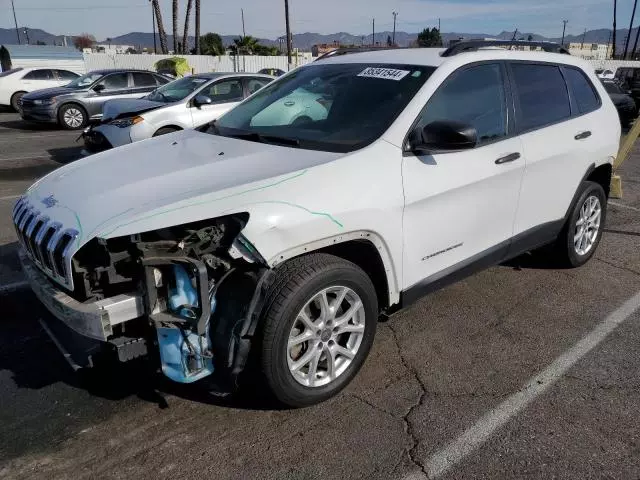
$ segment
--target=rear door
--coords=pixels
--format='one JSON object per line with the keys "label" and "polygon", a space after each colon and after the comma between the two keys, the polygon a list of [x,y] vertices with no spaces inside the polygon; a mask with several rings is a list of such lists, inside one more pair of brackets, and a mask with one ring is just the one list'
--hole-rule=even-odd
{"label": "rear door", "polygon": [[[578,185],[591,164],[595,162],[602,148],[599,144],[601,136],[594,124],[595,113],[601,106],[601,100],[591,83],[579,69],[551,64],[520,62],[509,62],[514,91],[516,110],[516,121],[527,160],[526,172],[523,179],[514,233],[518,235],[536,233],[540,242],[552,239],[559,231]],[[609,142],[602,142],[605,148]]]}
{"label": "rear door", "polygon": [[519,138],[513,134],[510,94],[506,80],[506,69],[501,62],[490,62],[465,67],[452,73],[431,97],[420,114],[416,127],[420,128],[432,122],[441,120],[462,122],[475,127],[479,140],[475,149],[427,155],[404,153],[402,172],[405,198],[404,223],[404,287],[416,292],[407,296],[418,295],[431,284],[457,270],[472,269],[501,260],[505,255],[512,235],[520,185],[525,163]]}
{"label": "rear door", "polygon": [[25,75],[22,78],[21,86],[23,90],[31,92],[31,91],[54,87],[59,85],[58,81],[54,74],[53,70],[49,69],[35,69]]}
{"label": "rear door", "polygon": [[198,107],[191,105],[190,110],[194,128],[196,128],[217,118],[232,108],[243,100],[244,96],[244,87],[240,78],[228,78],[209,84],[199,91],[197,95],[204,95],[208,97],[212,100],[211,104]]}

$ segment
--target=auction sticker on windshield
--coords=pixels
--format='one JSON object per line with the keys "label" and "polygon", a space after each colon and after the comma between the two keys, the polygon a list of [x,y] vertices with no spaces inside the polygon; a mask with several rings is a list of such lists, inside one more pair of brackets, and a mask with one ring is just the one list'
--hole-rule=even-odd
{"label": "auction sticker on windshield", "polygon": [[356,76],[361,77],[376,78],[393,80],[398,81],[402,79],[410,73],[410,71],[401,70],[388,68],[384,68],[368,67]]}

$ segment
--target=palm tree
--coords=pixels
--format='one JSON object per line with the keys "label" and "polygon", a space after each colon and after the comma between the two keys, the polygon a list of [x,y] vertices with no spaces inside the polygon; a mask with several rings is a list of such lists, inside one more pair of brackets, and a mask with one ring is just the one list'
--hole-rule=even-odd
{"label": "palm tree", "polygon": [[616,53],[616,28],[617,6],[617,0],[613,0],[614,4],[613,15],[613,22],[612,43],[612,58],[615,59]]}
{"label": "palm tree", "polygon": [[239,55],[245,54],[253,54],[257,48],[259,48],[259,40],[249,35],[235,39],[234,40],[234,44],[229,47],[235,53]]}
{"label": "palm tree", "polygon": [[164,29],[162,17],[160,8],[158,0],[152,0],[152,3],[158,28],[158,32],[159,36],[161,50],[163,54],[167,54],[168,52],[167,37],[166,32]]}
{"label": "palm tree", "polygon": [[200,0],[195,0],[195,50],[196,54],[201,54],[200,39]]}
{"label": "palm tree", "polygon": [[173,28],[173,48],[175,54],[179,53],[178,42],[178,0],[173,0],[172,4]]}
{"label": "palm tree", "polygon": [[190,15],[193,3],[193,0],[188,0],[186,11],[182,44],[182,53],[185,54],[189,52],[188,45],[188,39],[189,23]]}

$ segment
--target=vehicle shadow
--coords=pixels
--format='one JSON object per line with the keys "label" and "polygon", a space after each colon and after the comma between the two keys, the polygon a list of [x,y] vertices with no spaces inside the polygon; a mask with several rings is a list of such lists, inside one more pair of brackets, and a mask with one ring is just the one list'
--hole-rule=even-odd
{"label": "vehicle shadow", "polygon": [[56,148],[47,149],[47,152],[50,156],[51,160],[61,164],[66,164],[84,157],[81,153],[83,148],[79,143],[77,146]]}
{"label": "vehicle shadow", "polygon": [[530,269],[547,270],[552,269],[559,270],[564,268],[559,263],[550,247],[542,247],[541,249],[534,251],[525,253],[514,258],[501,263],[499,266],[511,268],[515,270]]}
{"label": "vehicle shadow", "polygon": [[[9,120],[0,121],[0,127],[2,128],[15,130],[28,131],[61,131],[60,127],[55,124],[43,123],[39,123],[29,122],[22,119],[16,114],[17,118]],[[11,113],[9,112],[2,112],[5,113]]]}
{"label": "vehicle shadow", "polygon": [[[123,364],[112,358],[97,358],[94,368],[82,369],[74,372],[40,324],[38,319],[50,314],[38,301],[30,290],[20,290],[0,297],[3,308],[3,320],[0,324],[0,371],[9,371],[11,380],[17,389],[38,390],[62,383],[76,389],[84,390],[91,396],[112,401],[123,401],[131,397],[136,397],[163,409],[171,407],[171,396],[208,405],[245,410],[276,410],[282,408],[266,394],[263,389],[258,390],[256,382],[251,382],[232,393],[217,387],[214,382],[200,382],[188,385],[177,384],[166,378],[150,360],[134,360]],[[8,253],[11,246],[6,246]]]}

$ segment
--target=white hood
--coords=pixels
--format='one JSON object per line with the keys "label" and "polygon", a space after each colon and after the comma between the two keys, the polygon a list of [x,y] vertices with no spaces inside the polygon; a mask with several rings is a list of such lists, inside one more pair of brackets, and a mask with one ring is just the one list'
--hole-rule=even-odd
{"label": "white hood", "polygon": [[[62,223],[64,227],[77,229],[80,233],[76,249],[94,237],[110,238],[218,216],[240,210],[250,192],[252,201],[259,200],[263,193],[279,185],[292,182],[309,168],[338,159],[342,154],[290,148],[234,139],[191,131],[184,131],[143,141],[91,156],[62,167],[38,181],[27,192],[28,200],[44,214]],[[288,201],[286,189],[279,189],[278,200]]]}

